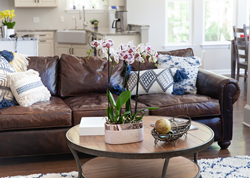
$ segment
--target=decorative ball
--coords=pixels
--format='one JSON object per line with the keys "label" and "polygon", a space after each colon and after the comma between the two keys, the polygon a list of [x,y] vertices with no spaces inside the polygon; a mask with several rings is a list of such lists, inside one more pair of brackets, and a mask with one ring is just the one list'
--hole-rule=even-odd
{"label": "decorative ball", "polygon": [[164,134],[168,133],[171,129],[171,124],[169,120],[164,118],[160,119],[155,122],[155,130],[160,134]]}

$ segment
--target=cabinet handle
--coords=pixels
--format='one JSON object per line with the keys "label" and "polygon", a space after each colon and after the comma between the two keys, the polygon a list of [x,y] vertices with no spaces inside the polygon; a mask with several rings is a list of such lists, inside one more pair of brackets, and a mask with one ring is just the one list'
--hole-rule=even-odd
{"label": "cabinet handle", "polygon": [[41,36],[46,36],[46,34],[41,34],[43,35],[38,35]]}
{"label": "cabinet handle", "polygon": [[40,40],[40,42],[46,42],[46,40]]}
{"label": "cabinet handle", "polygon": [[74,54],[74,48],[72,48],[72,54]]}
{"label": "cabinet handle", "polygon": [[71,54],[71,48],[69,48],[69,54]]}
{"label": "cabinet handle", "polygon": [[38,0],[38,4],[39,2],[39,0]]}

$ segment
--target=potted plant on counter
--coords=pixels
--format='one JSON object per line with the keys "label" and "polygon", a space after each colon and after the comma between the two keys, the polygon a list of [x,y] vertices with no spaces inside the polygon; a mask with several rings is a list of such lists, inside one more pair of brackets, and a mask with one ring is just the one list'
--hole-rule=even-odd
{"label": "potted plant on counter", "polygon": [[[128,90],[128,86],[126,86],[128,79],[127,71],[128,65],[134,63],[134,61],[138,61],[140,67],[140,63],[144,63],[146,58],[149,58],[150,61],[156,63],[158,56],[156,51],[152,50],[149,43],[145,45],[143,44],[138,45],[137,47],[133,45],[133,42],[131,41],[126,44],[121,44],[116,51],[113,48],[114,42],[109,39],[105,39],[104,41],[100,40],[99,41],[95,40],[91,42],[91,46],[97,50],[99,50],[102,58],[106,57],[108,61],[108,84],[107,88],[108,106],[106,110],[105,136],[105,142],[111,144],[119,144],[143,141],[143,116],[150,110],[154,110],[160,107],[149,107],[141,109],[137,111],[138,86],[139,80],[139,71],[138,71],[135,101],[135,107],[134,112],[131,108],[131,91]],[[123,61],[125,72],[123,84],[121,92],[116,101],[110,91],[110,80],[112,72],[112,69],[115,63],[119,63],[119,59]],[[122,114],[122,108],[125,104],[125,110]],[[93,49],[88,52],[89,56]]]}
{"label": "potted plant on counter", "polygon": [[96,23],[98,27],[98,25],[99,21],[95,19],[91,20],[90,21],[92,29],[94,29],[94,24]]}
{"label": "potted plant on counter", "polygon": [[5,26],[7,26],[7,37],[8,37],[13,34],[15,33],[14,29],[13,29],[16,23],[15,21],[12,21],[13,17],[15,17],[14,10],[3,10],[5,11],[1,11],[0,14],[0,19],[2,20],[2,24]]}

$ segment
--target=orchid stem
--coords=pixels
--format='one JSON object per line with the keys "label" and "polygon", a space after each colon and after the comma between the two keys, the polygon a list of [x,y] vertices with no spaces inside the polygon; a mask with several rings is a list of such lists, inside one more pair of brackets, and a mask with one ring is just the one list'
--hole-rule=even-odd
{"label": "orchid stem", "polygon": [[[110,68],[109,59],[110,55],[109,52],[109,48],[108,51],[108,61],[107,59],[108,63],[108,86],[107,90],[108,94],[108,109],[110,106],[109,97],[110,99],[109,93],[109,89],[110,85],[109,87],[110,83],[110,71],[109,73]],[[109,108],[108,110],[108,119],[109,117]],[[113,118],[110,118],[111,121]]]}
{"label": "orchid stem", "polygon": [[135,105],[135,114],[137,110],[137,106],[138,94],[139,82],[140,70],[140,66],[141,62],[139,62],[139,66],[137,80],[136,92]]}

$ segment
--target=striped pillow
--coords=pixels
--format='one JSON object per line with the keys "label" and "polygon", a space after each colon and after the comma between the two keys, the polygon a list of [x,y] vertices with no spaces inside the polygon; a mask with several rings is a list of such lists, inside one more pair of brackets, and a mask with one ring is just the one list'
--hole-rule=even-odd
{"label": "striped pillow", "polygon": [[27,70],[29,71],[7,74],[6,76],[10,83],[10,87],[12,92],[20,106],[25,106],[25,107],[33,104],[34,103],[42,101],[47,101],[49,100],[51,95],[49,91],[44,85],[42,82],[38,72],[31,69]]}
{"label": "striped pillow", "polygon": [[6,74],[11,73],[15,73],[15,71],[14,70],[6,59],[0,55],[0,102],[2,102],[4,98],[6,100],[13,101],[14,99],[14,97],[11,91],[9,84],[9,82],[6,77]]}

